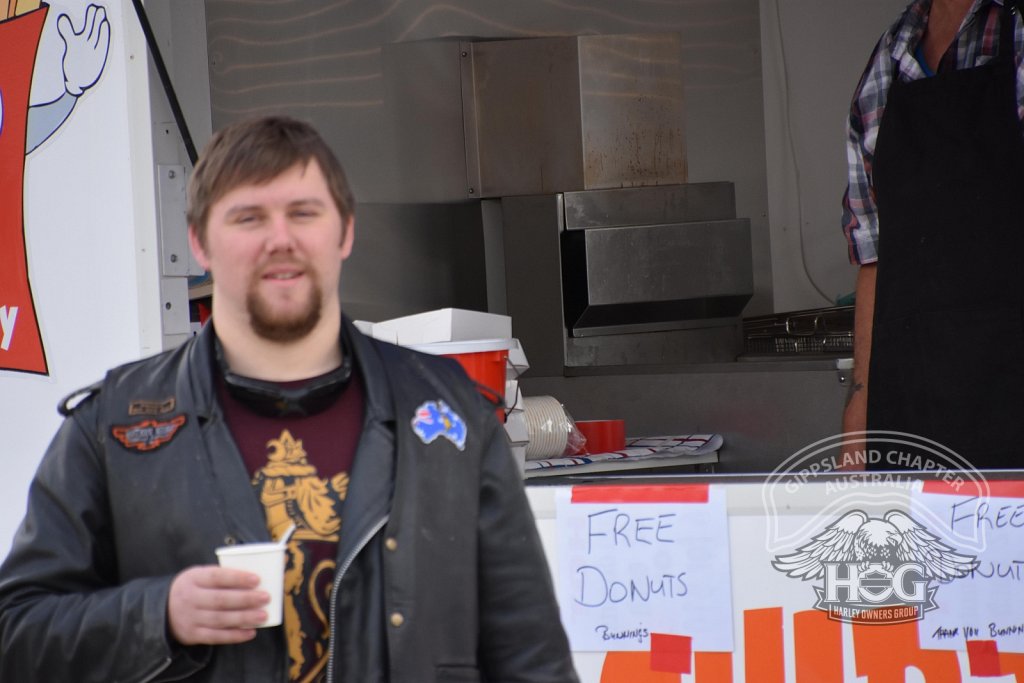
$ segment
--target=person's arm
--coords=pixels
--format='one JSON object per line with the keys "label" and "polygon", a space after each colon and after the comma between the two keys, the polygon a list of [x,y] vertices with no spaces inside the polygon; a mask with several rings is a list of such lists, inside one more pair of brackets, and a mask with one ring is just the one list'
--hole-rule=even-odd
{"label": "person's arm", "polygon": [[113,525],[108,509],[101,455],[84,416],[96,413],[94,400],[66,419],[47,451],[31,485],[27,513],[0,573],[0,681],[65,681],[162,680],[156,677],[175,663],[172,648],[166,636],[166,607],[171,577],[140,578],[118,585]]}
{"label": "person's arm", "polygon": [[[847,401],[843,415],[842,426],[844,434],[866,431],[867,426],[867,401],[869,381],[869,371],[877,266],[873,264],[861,266],[857,275],[854,332],[854,364]],[[851,453],[858,450],[863,451],[866,444],[860,440],[850,440],[844,451]],[[849,470],[863,470],[865,465],[861,464],[842,468]]]}
{"label": "person's arm", "polygon": [[491,418],[490,429],[482,459],[478,537],[480,558],[479,562],[480,662],[486,680],[507,683],[575,683],[578,679],[573,666],[567,638],[562,626],[549,569],[533,515],[526,498],[521,474],[509,450],[507,438],[499,422]]}
{"label": "person's arm", "polygon": [[[898,26],[898,21],[877,43],[858,84],[851,104],[847,127],[848,184],[843,199],[842,225],[847,241],[850,262],[859,266],[855,288],[854,365],[849,392],[841,421],[843,434],[866,430],[870,356],[874,308],[877,250],[879,228],[871,172],[878,128],[884,109],[893,71],[891,45]],[[863,451],[866,444],[862,439],[852,438],[843,448],[843,453],[851,455],[856,451]],[[863,469],[865,465],[861,464],[841,469]]]}
{"label": "person's arm", "polygon": [[[96,438],[96,400],[77,408],[61,427],[45,455],[30,489],[27,514],[0,572],[0,681],[164,681],[179,680],[201,669],[210,660],[210,647],[185,647],[192,644],[238,642],[252,638],[256,632],[239,628],[238,620],[256,622],[263,614],[249,602],[264,593],[249,590],[233,591],[228,600],[246,604],[250,611],[229,613],[210,609],[210,601],[224,601],[224,581],[248,586],[255,577],[214,566],[191,568],[174,575],[122,579],[117,570],[118,552],[153,552],[153,548],[122,548],[117,544],[110,509],[102,450]],[[233,629],[230,633],[210,631],[212,626]],[[154,537],[154,548],[162,541]]]}

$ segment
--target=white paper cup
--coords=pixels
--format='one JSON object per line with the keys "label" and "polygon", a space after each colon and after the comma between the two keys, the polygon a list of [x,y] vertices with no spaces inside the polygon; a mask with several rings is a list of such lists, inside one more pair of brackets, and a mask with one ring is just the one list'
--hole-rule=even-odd
{"label": "white paper cup", "polygon": [[220,566],[250,572],[259,576],[260,580],[257,588],[270,594],[270,601],[264,608],[268,615],[267,619],[257,627],[271,627],[280,625],[282,621],[282,603],[284,583],[285,555],[285,547],[277,543],[252,543],[216,548],[216,553]]}

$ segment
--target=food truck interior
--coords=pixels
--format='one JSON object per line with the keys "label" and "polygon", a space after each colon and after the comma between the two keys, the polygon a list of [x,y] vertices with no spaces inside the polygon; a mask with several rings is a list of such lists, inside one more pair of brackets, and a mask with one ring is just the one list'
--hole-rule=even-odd
{"label": "food truck interior", "polygon": [[[279,112],[311,121],[345,164],[356,198],[356,246],[342,273],[341,306],[351,318],[371,324],[446,310],[504,320],[517,343],[515,403],[550,401],[578,421],[622,419],[626,437],[702,442],[701,458],[671,468],[608,460],[600,470],[524,470],[525,490],[551,567],[581,681],[975,681],[1024,677],[1019,554],[1024,492],[1017,472],[972,473],[962,460],[902,477],[876,471],[860,477],[828,470],[850,384],[854,279],[840,225],[840,201],[846,182],[845,131],[850,99],[872,45],[907,0],[160,0],[108,3],[110,57],[92,41],[91,90],[73,114],[50,120],[55,135],[26,146],[29,116],[67,99],[66,28],[98,20],[100,0],[62,8],[53,0],[46,30],[38,0],[8,0],[4,36],[33,36],[13,49],[0,96],[2,170],[26,172],[0,186],[7,209],[2,226],[22,239],[36,301],[41,369],[4,362],[0,410],[8,419],[0,543],[13,539],[39,459],[61,421],[53,406],[112,366],[182,344],[208,312],[211,285],[188,251],[184,193],[195,155],[217,128],[244,117]],[[32,321],[30,308],[0,299],[0,350]],[[975,567],[962,576],[936,574],[929,588],[913,553],[927,545],[936,562]],[[161,395],[132,402],[141,435],[175,404]],[[851,573],[830,575],[816,553],[835,537],[851,541],[836,563]],[[843,599],[822,599],[829,575],[843,585]],[[885,589],[899,599],[889,611],[872,609]],[[912,457],[908,444],[894,439],[891,453]],[[132,472],[155,461],[132,453]],[[895,620],[879,629],[861,614]]]}
{"label": "food truck interior", "polygon": [[[903,4],[900,0],[846,3],[835,0],[718,0],[660,3],[612,0],[585,3],[384,1],[275,3],[240,0],[153,0],[144,5],[189,133],[199,148],[213,129],[247,115],[280,112],[308,119],[321,129],[345,164],[358,201],[356,257],[346,263],[341,300],[350,317],[373,322],[445,307],[508,314],[531,366],[519,381],[524,394],[556,396],[575,419],[623,418],[630,436],[711,433],[724,437],[714,472],[768,472],[795,451],[839,431],[850,366],[854,277],[838,223],[845,181],[844,127],[850,97],[871,44]],[[164,252],[183,239],[181,189],[190,165],[167,95],[154,87],[151,102]],[[165,278],[180,297],[200,298],[193,265],[169,262],[164,254]],[[823,33],[813,27],[839,23],[844,31]]]}

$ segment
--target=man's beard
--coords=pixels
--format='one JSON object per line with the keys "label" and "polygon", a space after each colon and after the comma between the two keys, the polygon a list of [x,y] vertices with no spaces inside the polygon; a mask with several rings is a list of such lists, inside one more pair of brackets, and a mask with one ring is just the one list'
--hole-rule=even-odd
{"label": "man's beard", "polygon": [[248,290],[246,302],[252,330],[260,337],[269,341],[282,343],[295,341],[303,338],[315,328],[321,317],[322,292],[312,272],[308,272],[312,285],[304,307],[296,312],[288,314],[276,314],[263,296],[258,293],[259,278],[255,277]]}

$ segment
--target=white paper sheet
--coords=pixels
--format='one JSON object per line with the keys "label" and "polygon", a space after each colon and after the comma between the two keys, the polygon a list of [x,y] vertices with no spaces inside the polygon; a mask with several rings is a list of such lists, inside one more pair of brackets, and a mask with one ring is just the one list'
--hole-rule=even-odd
{"label": "white paper sheet", "polygon": [[728,532],[724,490],[711,485],[705,502],[616,502],[615,491],[639,487],[604,487],[609,494],[605,502],[573,502],[573,488],[558,491],[556,520],[558,529],[558,590],[563,619],[573,651],[645,651],[651,648],[651,633],[692,637],[695,651],[732,651],[733,639]]}
{"label": "white paper sheet", "polygon": [[966,650],[967,640],[995,641],[1000,653],[1024,653],[1024,496],[1024,487],[1015,482],[993,482],[988,496],[954,495],[925,491],[912,493],[912,509],[919,518],[932,520],[928,527],[947,544],[961,552],[977,556],[979,565],[970,575],[939,586],[936,596],[938,608],[927,613],[919,625],[919,636],[922,648]]}

